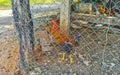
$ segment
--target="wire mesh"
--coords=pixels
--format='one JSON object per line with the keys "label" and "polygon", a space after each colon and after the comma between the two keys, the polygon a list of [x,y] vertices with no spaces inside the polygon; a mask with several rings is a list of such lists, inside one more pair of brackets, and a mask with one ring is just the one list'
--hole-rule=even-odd
{"label": "wire mesh", "polygon": [[[120,73],[120,22],[120,18],[119,20],[120,14],[120,1],[118,0],[102,0],[104,1],[98,0],[71,0],[70,4],[68,8],[69,9],[70,7],[70,13],[67,9],[62,11],[61,6],[63,4],[67,4],[65,0],[43,0],[45,1],[40,0],[43,4],[39,4],[38,0],[34,0],[34,4],[30,6],[30,11],[23,13],[27,10],[27,7],[22,7],[26,9],[26,10],[21,10],[24,12],[17,14],[20,15],[25,16],[29,14],[29,12],[32,14],[32,19],[24,19],[25,17],[17,17],[20,19],[20,23],[22,27],[16,26],[17,32],[19,36],[19,38],[25,38],[19,35],[22,34],[26,34],[26,36],[26,37],[31,38],[27,36],[27,34],[30,34],[28,29],[33,29],[34,31],[34,46],[35,44],[34,54],[29,60],[28,58],[27,66],[28,70],[31,75],[119,75]],[[62,29],[65,29],[59,26],[65,23],[61,23],[61,15],[65,15],[66,14],[61,14],[61,12],[69,12],[70,14],[70,23],[68,26],[69,35]],[[28,27],[30,23],[29,22],[32,20],[33,22],[34,27]],[[24,23],[28,22],[28,23],[28,26],[24,28]],[[26,39],[19,42],[24,43],[24,41],[30,41]],[[14,10],[19,9],[16,7],[17,8],[12,10]],[[25,46],[21,46],[22,49]],[[18,16],[13,16],[16,17]]]}

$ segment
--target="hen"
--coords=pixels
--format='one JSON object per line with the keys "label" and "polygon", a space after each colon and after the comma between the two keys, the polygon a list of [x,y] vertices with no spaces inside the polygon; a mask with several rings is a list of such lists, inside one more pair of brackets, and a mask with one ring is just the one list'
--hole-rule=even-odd
{"label": "hen", "polygon": [[99,7],[99,12],[100,14],[104,14],[105,13],[105,9],[101,7],[100,9]]}
{"label": "hen", "polygon": [[101,6],[103,5],[97,5],[98,10],[100,14],[104,14],[106,10]]}
{"label": "hen", "polygon": [[63,54],[62,58],[59,58],[63,61],[65,58],[65,54],[68,53],[70,54],[69,56],[70,60],[70,64],[74,63],[73,62],[72,55],[70,53],[71,52],[73,48],[72,47],[78,44],[79,44],[80,36],[66,35],[64,32],[60,31],[60,30],[57,25],[57,21],[56,20],[52,20],[53,25],[52,26],[50,30],[50,32],[52,36],[55,41],[54,42],[59,45],[60,45],[62,52],[63,50]]}
{"label": "hen", "polygon": [[99,13],[102,14],[114,15],[116,13],[114,9],[102,8],[104,7],[100,6],[98,8]]}

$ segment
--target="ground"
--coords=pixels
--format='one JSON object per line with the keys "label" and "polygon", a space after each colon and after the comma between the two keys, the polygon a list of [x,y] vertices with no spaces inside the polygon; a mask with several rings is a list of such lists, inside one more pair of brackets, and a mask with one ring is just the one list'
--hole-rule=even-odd
{"label": "ground", "polygon": [[[18,43],[15,35],[14,37],[13,34],[15,34],[13,31],[9,30],[8,31],[7,30],[5,34],[4,32],[2,33],[1,33],[0,37],[2,35],[3,36],[0,40],[0,45],[1,43],[0,48],[0,61],[1,59],[0,66],[0,75],[14,75],[14,73],[16,66],[17,65],[19,60],[18,55],[19,57],[19,53],[18,49],[19,51]],[[7,36],[9,35],[13,35],[11,36]]]}
{"label": "ground", "polygon": [[18,55],[19,57],[19,50],[18,52],[19,46],[18,48],[18,43],[15,33],[14,27],[12,23],[12,11],[10,10],[0,10],[1,14],[0,12],[0,45],[1,43],[0,48],[0,61],[1,59],[0,66],[0,75],[14,75],[14,73],[16,66],[17,65],[19,60]]}
{"label": "ground", "polygon": [[[106,36],[104,32],[106,32],[106,30],[92,30],[87,28],[81,29],[83,28],[79,29],[81,30],[75,31],[79,33],[78,31],[82,32],[81,35],[82,37],[80,42],[80,46],[73,48],[76,50],[72,52],[73,56],[74,62],[71,66],[69,63],[69,59],[67,55],[65,61],[61,61],[58,59],[62,56],[61,55],[60,47],[54,45],[53,50],[49,52],[42,55],[39,53],[41,53],[40,51],[36,52],[34,59],[35,59],[35,62],[31,64],[30,65],[31,73],[32,71],[33,75],[45,74],[45,75],[49,74],[58,75],[66,74],[64,75],[74,75],[72,74],[79,75],[98,75],[96,74],[104,75],[108,75],[112,74],[114,75],[118,75],[119,73],[120,68],[116,68],[115,70],[115,65],[118,65],[120,60],[119,59],[119,53],[120,53],[118,49],[120,44],[120,40],[117,39],[120,37],[119,35],[117,36],[115,35],[114,37],[113,35],[108,33],[108,37],[109,37],[108,41],[106,43]],[[114,43],[110,42],[112,41],[116,42]],[[97,33],[92,33],[94,31]],[[74,31],[73,29],[72,31]],[[107,72],[108,71],[110,72]],[[38,73],[40,74],[37,74]]]}
{"label": "ground", "polygon": [[5,42],[2,42],[0,46],[0,61],[1,59],[0,66],[0,75],[14,75],[14,72],[16,68],[17,63],[18,65],[19,57],[18,59],[19,54],[18,47],[19,49],[18,44],[19,43],[15,41],[17,40],[7,39],[9,40],[5,39]]}

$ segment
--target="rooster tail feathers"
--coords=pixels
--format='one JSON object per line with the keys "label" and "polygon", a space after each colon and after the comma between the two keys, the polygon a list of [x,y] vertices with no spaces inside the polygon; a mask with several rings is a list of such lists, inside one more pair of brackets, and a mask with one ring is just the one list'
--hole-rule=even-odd
{"label": "rooster tail feathers", "polygon": [[72,44],[70,42],[66,42],[61,46],[62,50],[63,51],[67,53],[70,53],[72,49]]}
{"label": "rooster tail feathers", "polygon": [[80,40],[81,36],[74,36],[75,40],[78,45],[80,44]]}

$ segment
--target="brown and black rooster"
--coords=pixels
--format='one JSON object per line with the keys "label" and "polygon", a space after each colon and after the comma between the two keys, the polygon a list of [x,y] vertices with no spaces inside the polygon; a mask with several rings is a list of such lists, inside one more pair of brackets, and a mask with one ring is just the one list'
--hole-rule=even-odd
{"label": "brown and black rooster", "polygon": [[59,59],[63,61],[64,59],[65,61],[65,54],[68,53],[69,55],[70,60],[70,64],[74,63],[73,62],[73,59],[71,53],[73,49],[73,45],[74,46],[78,45],[80,40],[80,36],[70,35],[66,35],[66,33],[62,32],[59,28],[57,24],[57,21],[55,19],[50,22],[52,22],[52,26],[49,30],[50,35],[51,34],[53,39],[55,39],[55,41],[54,42],[59,45],[62,51],[63,51],[62,58]]}

